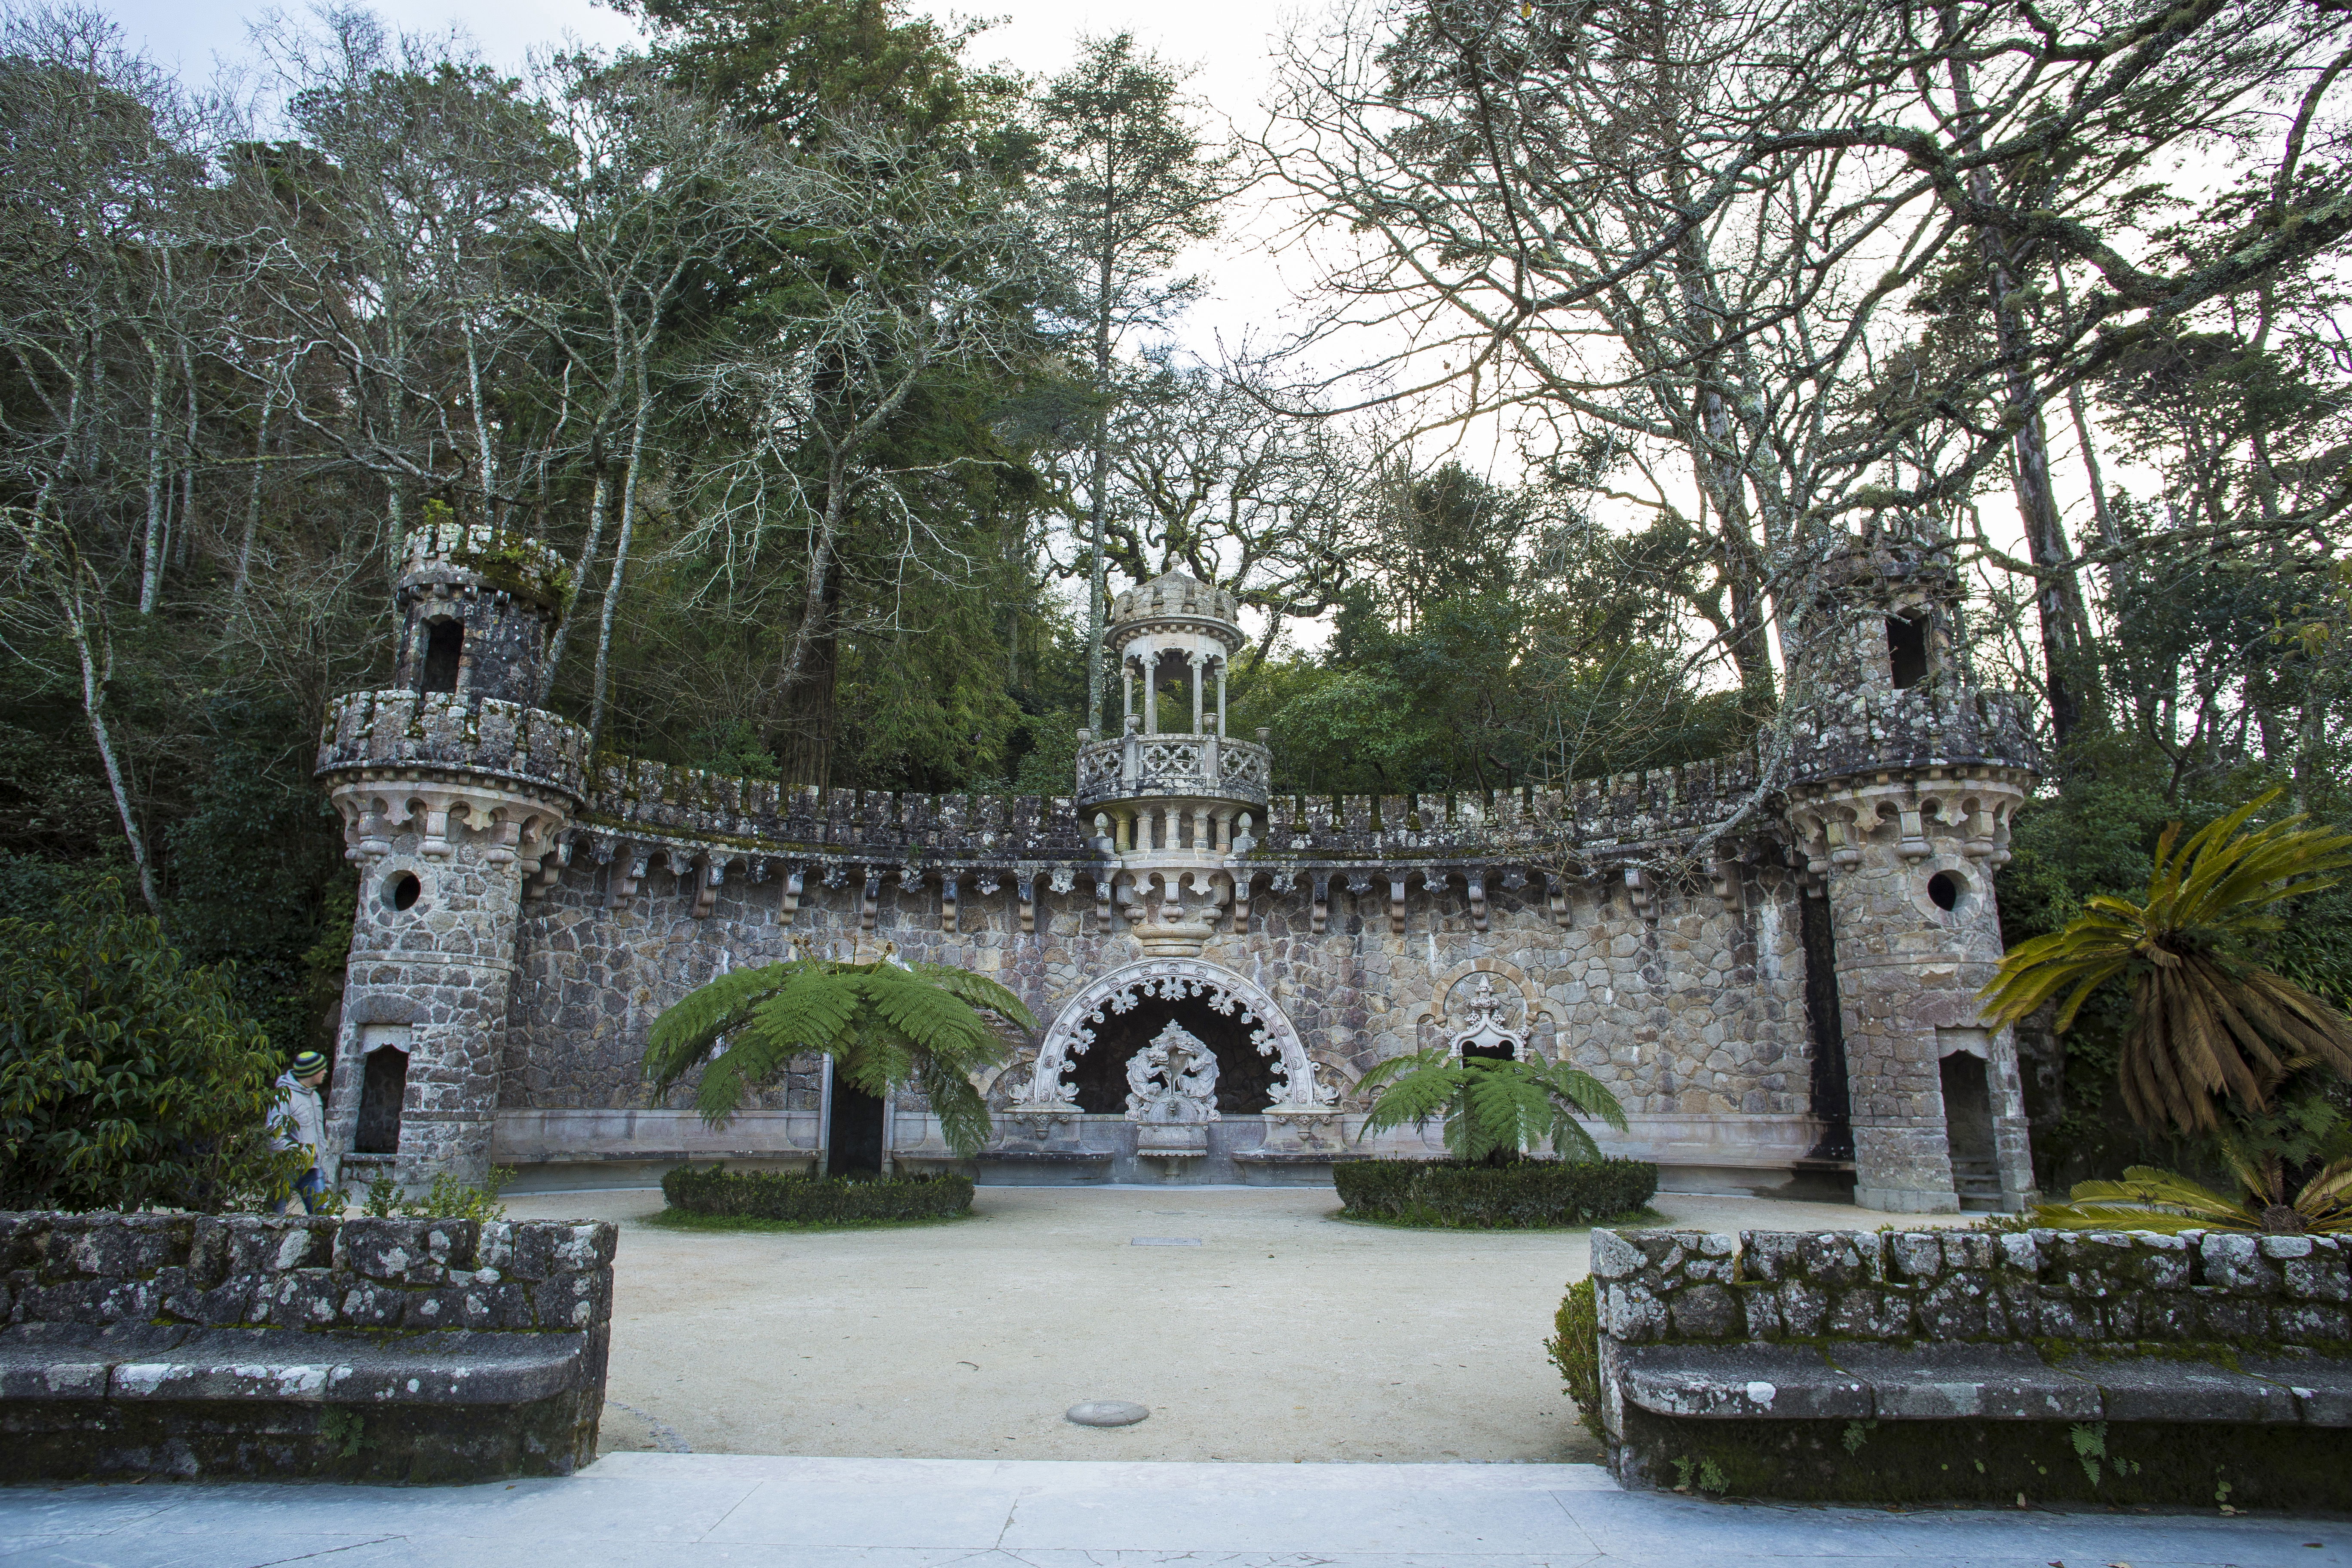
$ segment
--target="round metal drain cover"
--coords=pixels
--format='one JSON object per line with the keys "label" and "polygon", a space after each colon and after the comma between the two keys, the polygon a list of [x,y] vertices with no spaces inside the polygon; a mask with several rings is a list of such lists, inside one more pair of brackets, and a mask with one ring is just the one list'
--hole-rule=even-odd
{"label": "round metal drain cover", "polygon": [[1143,1421],[1150,1413],[1146,1406],[1129,1402],[1111,1400],[1095,1400],[1075,1405],[1066,1412],[1066,1418],[1074,1424],[1102,1427],[1124,1426]]}

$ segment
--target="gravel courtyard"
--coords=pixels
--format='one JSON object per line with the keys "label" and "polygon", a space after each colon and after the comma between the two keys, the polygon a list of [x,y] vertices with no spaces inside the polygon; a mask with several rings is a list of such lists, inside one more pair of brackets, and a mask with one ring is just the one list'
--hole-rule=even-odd
{"label": "gravel courtyard", "polygon": [[[1339,1220],[1330,1189],[982,1187],[971,1219],[920,1228],[803,1234],[681,1234],[641,1223],[662,1207],[656,1190],[532,1194],[509,1200],[514,1218],[589,1217],[621,1222],[604,1448],[807,1456],[1285,1461],[1558,1461],[1598,1459],[1541,1349],[1564,1288],[1588,1270],[1588,1235],[1409,1231]],[[1675,1224],[1716,1227],[1875,1228],[1886,1216],[1841,1205],[1663,1194],[1655,1205]],[[1150,1419],[1127,1428],[1081,1428],[1061,1418],[1075,1402],[1127,1399],[1150,1407]]]}

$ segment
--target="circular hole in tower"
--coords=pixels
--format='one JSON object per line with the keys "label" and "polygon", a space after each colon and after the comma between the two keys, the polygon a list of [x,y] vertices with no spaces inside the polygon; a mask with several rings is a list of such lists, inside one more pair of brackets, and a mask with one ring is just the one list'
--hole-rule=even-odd
{"label": "circular hole in tower", "polygon": [[1949,911],[1956,909],[1962,892],[1962,884],[1950,872],[1937,872],[1928,880],[1927,890],[1929,899],[1939,910]]}
{"label": "circular hole in tower", "polygon": [[389,879],[384,888],[384,900],[394,910],[404,911],[413,907],[421,896],[421,882],[414,873],[404,871]]}

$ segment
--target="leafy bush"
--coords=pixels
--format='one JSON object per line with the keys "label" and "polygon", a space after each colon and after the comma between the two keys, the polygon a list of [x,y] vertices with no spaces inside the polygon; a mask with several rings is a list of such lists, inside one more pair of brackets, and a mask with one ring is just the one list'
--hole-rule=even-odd
{"label": "leafy bush", "polygon": [[1591,1277],[1572,1283],[1555,1316],[1555,1337],[1544,1344],[1551,1361],[1559,1368],[1582,1424],[1596,1441],[1605,1441],[1605,1431],[1601,1414],[1596,1288]]}
{"label": "leafy bush", "polygon": [[1524,1160],[1499,1165],[1444,1161],[1373,1160],[1338,1162],[1333,1166],[1334,1183],[1349,1215],[1442,1227],[1520,1228],[1594,1223],[1641,1209],[1656,1192],[1656,1167],[1649,1163],[1619,1158],[1590,1161]]}
{"label": "leafy bush", "polygon": [[361,1203],[362,1213],[370,1217],[462,1218],[479,1221],[503,1218],[507,1210],[497,1195],[516,1176],[513,1169],[493,1166],[485,1184],[478,1187],[460,1183],[448,1173],[436,1173],[426,1193],[416,1196],[404,1195],[388,1174],[373,1179]]}
{"label": "leafy bush", "polygon": [[702,1171],[681,1165],[665,1174],[661,1187],[667,1204],[677,1209],[699,1215],[820,1223],[934,1219],[968,1212],[974,1196],[974,1182],[966,1175],[945,1173],[862,1180],[775,1173],[727,1173],[722,1163]]}
{"label": "leafy bush", "polygon": [[266,1128],[281,1062],[263,1030],[237,1005],[228,967],[198,967],[170,945],[157,920],[125,910],[119,883],[110,880],[68,897],[56,921],[0,920],[0,1208],[84,1210],[164,1207],[210,1211],[252,1206],[282,1194],[308,1160],[302,1152],[272,1151]]}

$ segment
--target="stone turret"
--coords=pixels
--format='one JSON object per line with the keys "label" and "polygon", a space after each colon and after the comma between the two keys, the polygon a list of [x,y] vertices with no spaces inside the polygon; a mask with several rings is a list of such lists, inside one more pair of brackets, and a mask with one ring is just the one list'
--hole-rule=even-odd
{"label": "stone turret", "polygon": [[2002,956],[1992,872],[2007,860],[2011,817],[2029,795],[2039,761],[2021,705],[2013,694],[1974,690],[1958,658],[1960,582],[1946,549],[1861,542],[1825,561],[1797,613],[1791,661],[1796,699],[1790,812],[1809,893],[1828,900],[1854,1142],[1857,1203],[1909,1214],[2023,1207],[2033,1183],[2014,1043],[2010,1030],[1987,1028],[1975,997]]}
{"label": "stone turret", "polygon": [[562,837],[586,795],[587,734],[534,705],[550,622],[562,594],[561,565],[539,542],[446,523],[419,531],[396,593],[404,622],[394,688],[348,695],[331,705],[316,771],[344,824],[348,857],[362,868],[329,1108],[330,1139],[344,1151],[347,1185],[383,1173],[412,1188],[444,1170],[471,1181],[486,1174],[522,900],[554,881],[568,848]]}
{"label": "stone turret", "polygon": [[[1227,660],[1245,641],[1234,595],[1173,571],[1125,593],[1115,601],[1105,643],[1121,660],[1124,727],[1115,739],[1083,738],[1077,759],[1077,802],[1081,816],[1092,821],[1099,851],[1120,866],[1116,895],[1148,953],[1192,957],[1235,901],[1233,868],[1253,846],[1252,829],[1264,822],[1271,770],[1268,748],[1226,736]],[[1163,716],[1163,697],[1177,711]]]}

